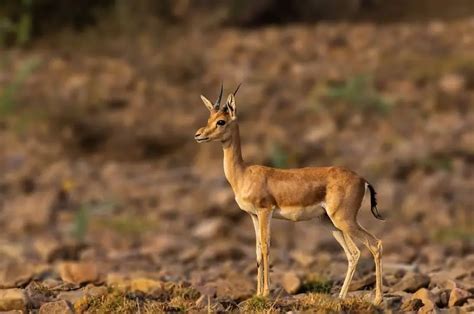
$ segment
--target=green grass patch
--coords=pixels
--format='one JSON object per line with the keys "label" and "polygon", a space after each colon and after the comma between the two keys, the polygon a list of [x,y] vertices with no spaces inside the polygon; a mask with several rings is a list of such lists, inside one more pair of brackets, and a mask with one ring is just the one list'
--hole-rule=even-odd
{"label": "green grass patch", "polygon": [[97,222],[99,226],[105,228],[110,229],[118,233],[130,236],[139,236],[149,231],[158,229],[159,224],[157,220],[152,220],[147,217],[131,215],[119,215],[121,216],[107,217],[108,218],[101,217]]}
{"label": "green grass patch", "polygon": [[465,225],[458,225],[454,227],[447,227],[439,229],[433,232],[432,237],[436,242],[447,243],[458,240],[470,241],[474,241],[474,221]]}
{"label": "green grass patch", "polygon": [[361,74],[347,80],[343,83],[329,88],[326,93],[326,97],[330,100],[343,102],[351,105],[355,109],[367,111],[373,111],[379,113],[385,114],[389,112],[392,106],[391,102],[381,95],[377,90],[374,83],[373,77],[369,75]]}
{"label": "green grass patch", "polygon": [[240,310],[244,313],[259,313],[266,312],[270,311],[272,307],[272,302],[268,299],[270,298],[259,296],[254,296],[243,302],[242,303],[239,307]]}
{"label": "green grass patch", "polygon": [[311,274],[313,275],[308,276],[303,282],[298,292],[301,293],[316,293],[329,294],[333,285],[332,281],[331,281],[320,275],[316,274]]}

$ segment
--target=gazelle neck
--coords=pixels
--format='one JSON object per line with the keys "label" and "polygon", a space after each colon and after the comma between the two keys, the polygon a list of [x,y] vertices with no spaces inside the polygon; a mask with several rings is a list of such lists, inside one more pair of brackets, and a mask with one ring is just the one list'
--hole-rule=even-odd
{"label": "gazelle neck", "polygon": [[244,168],[245,168],[243,158],[242,159],[240,136],[239,127],[237,123],[232,126],[231,133],[231,137],[223,141],[222,141],[224,156],[224,172],[226,177],[228,181],[231,185],[235,192],[238,188],[238,183],[243,174]]}

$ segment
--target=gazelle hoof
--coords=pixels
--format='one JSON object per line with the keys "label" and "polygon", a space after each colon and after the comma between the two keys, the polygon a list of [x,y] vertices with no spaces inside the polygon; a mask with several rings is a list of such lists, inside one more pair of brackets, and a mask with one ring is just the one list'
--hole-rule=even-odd
{"label": "gazelle hoof", "polygon": [[376,296],[373,302],[374,305],[380,305],[383,301],[383,300],[382,296]]}

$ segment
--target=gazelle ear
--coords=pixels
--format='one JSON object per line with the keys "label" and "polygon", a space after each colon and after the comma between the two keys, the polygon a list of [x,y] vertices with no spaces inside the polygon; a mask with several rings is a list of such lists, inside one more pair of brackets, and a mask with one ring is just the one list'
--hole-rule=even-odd
{"label": "gazelle ear", "polygon": [[202,95],[200,96],[203,102],[208,109],[208,110],[212,111],[210,110],[213,110],[213,106],[214,107],[211,101],[210,101],[204,96]]}
{"label": "gazelle ear", "polygon": [[236,106],[235,97],[233,93],[230,93],[228,97],[226,103],[226,108],[228,113],[232,120],[234,120],[237,118],[236,113]]}

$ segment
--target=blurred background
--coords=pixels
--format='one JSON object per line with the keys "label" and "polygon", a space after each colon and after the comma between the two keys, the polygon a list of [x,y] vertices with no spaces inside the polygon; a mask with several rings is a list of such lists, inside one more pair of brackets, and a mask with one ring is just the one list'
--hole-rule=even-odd
{"label": "blurred background", "polygon": [[[147,278],[177,282],[187,282],[219,299],[235,303],[251,295],[255,288],[254,233],[250,217],[239,209],[223,174],[221,146],[217,143],[197,145],[193,138],[195,131],[206,123],[208,112],[199,97],[200,93],[214,100],[223,81],[226,95],[242,82],[237,101],[245,161],[282,168],[335,165],[349,167],[369,180],[378,192],[379,210],[388,219],[382,223],[371,216],[367,197],[360,211],[360,222],[384,241],[387,290],[397,284],[407,270],[427,273],[441,269],[473,289],[472,263],[474,251],[474,2],[467,0],[385,0],[261,0],[138,1],[112,0],[5,0],[0,5],[0,288],[29,287],[32,282],[66,282],[61,266],[68,260],[98,268],[97,278],[92,282],[109,284],[113,278],[145,273]],[[345,274],[345,256],[330,232],[314,221],[296,223],[274,220],[272,241],[273,289],[279,291],[290,271],[300,282],[297,291],[307,291],[312,277],[325,278],[336,292]],[[361,280],[373,271],[372,259],[361,243],[363,254],[355,279]],[[359,289],[374,286],[372,277]],[[27,305],[32,309],[42,302]]]}

